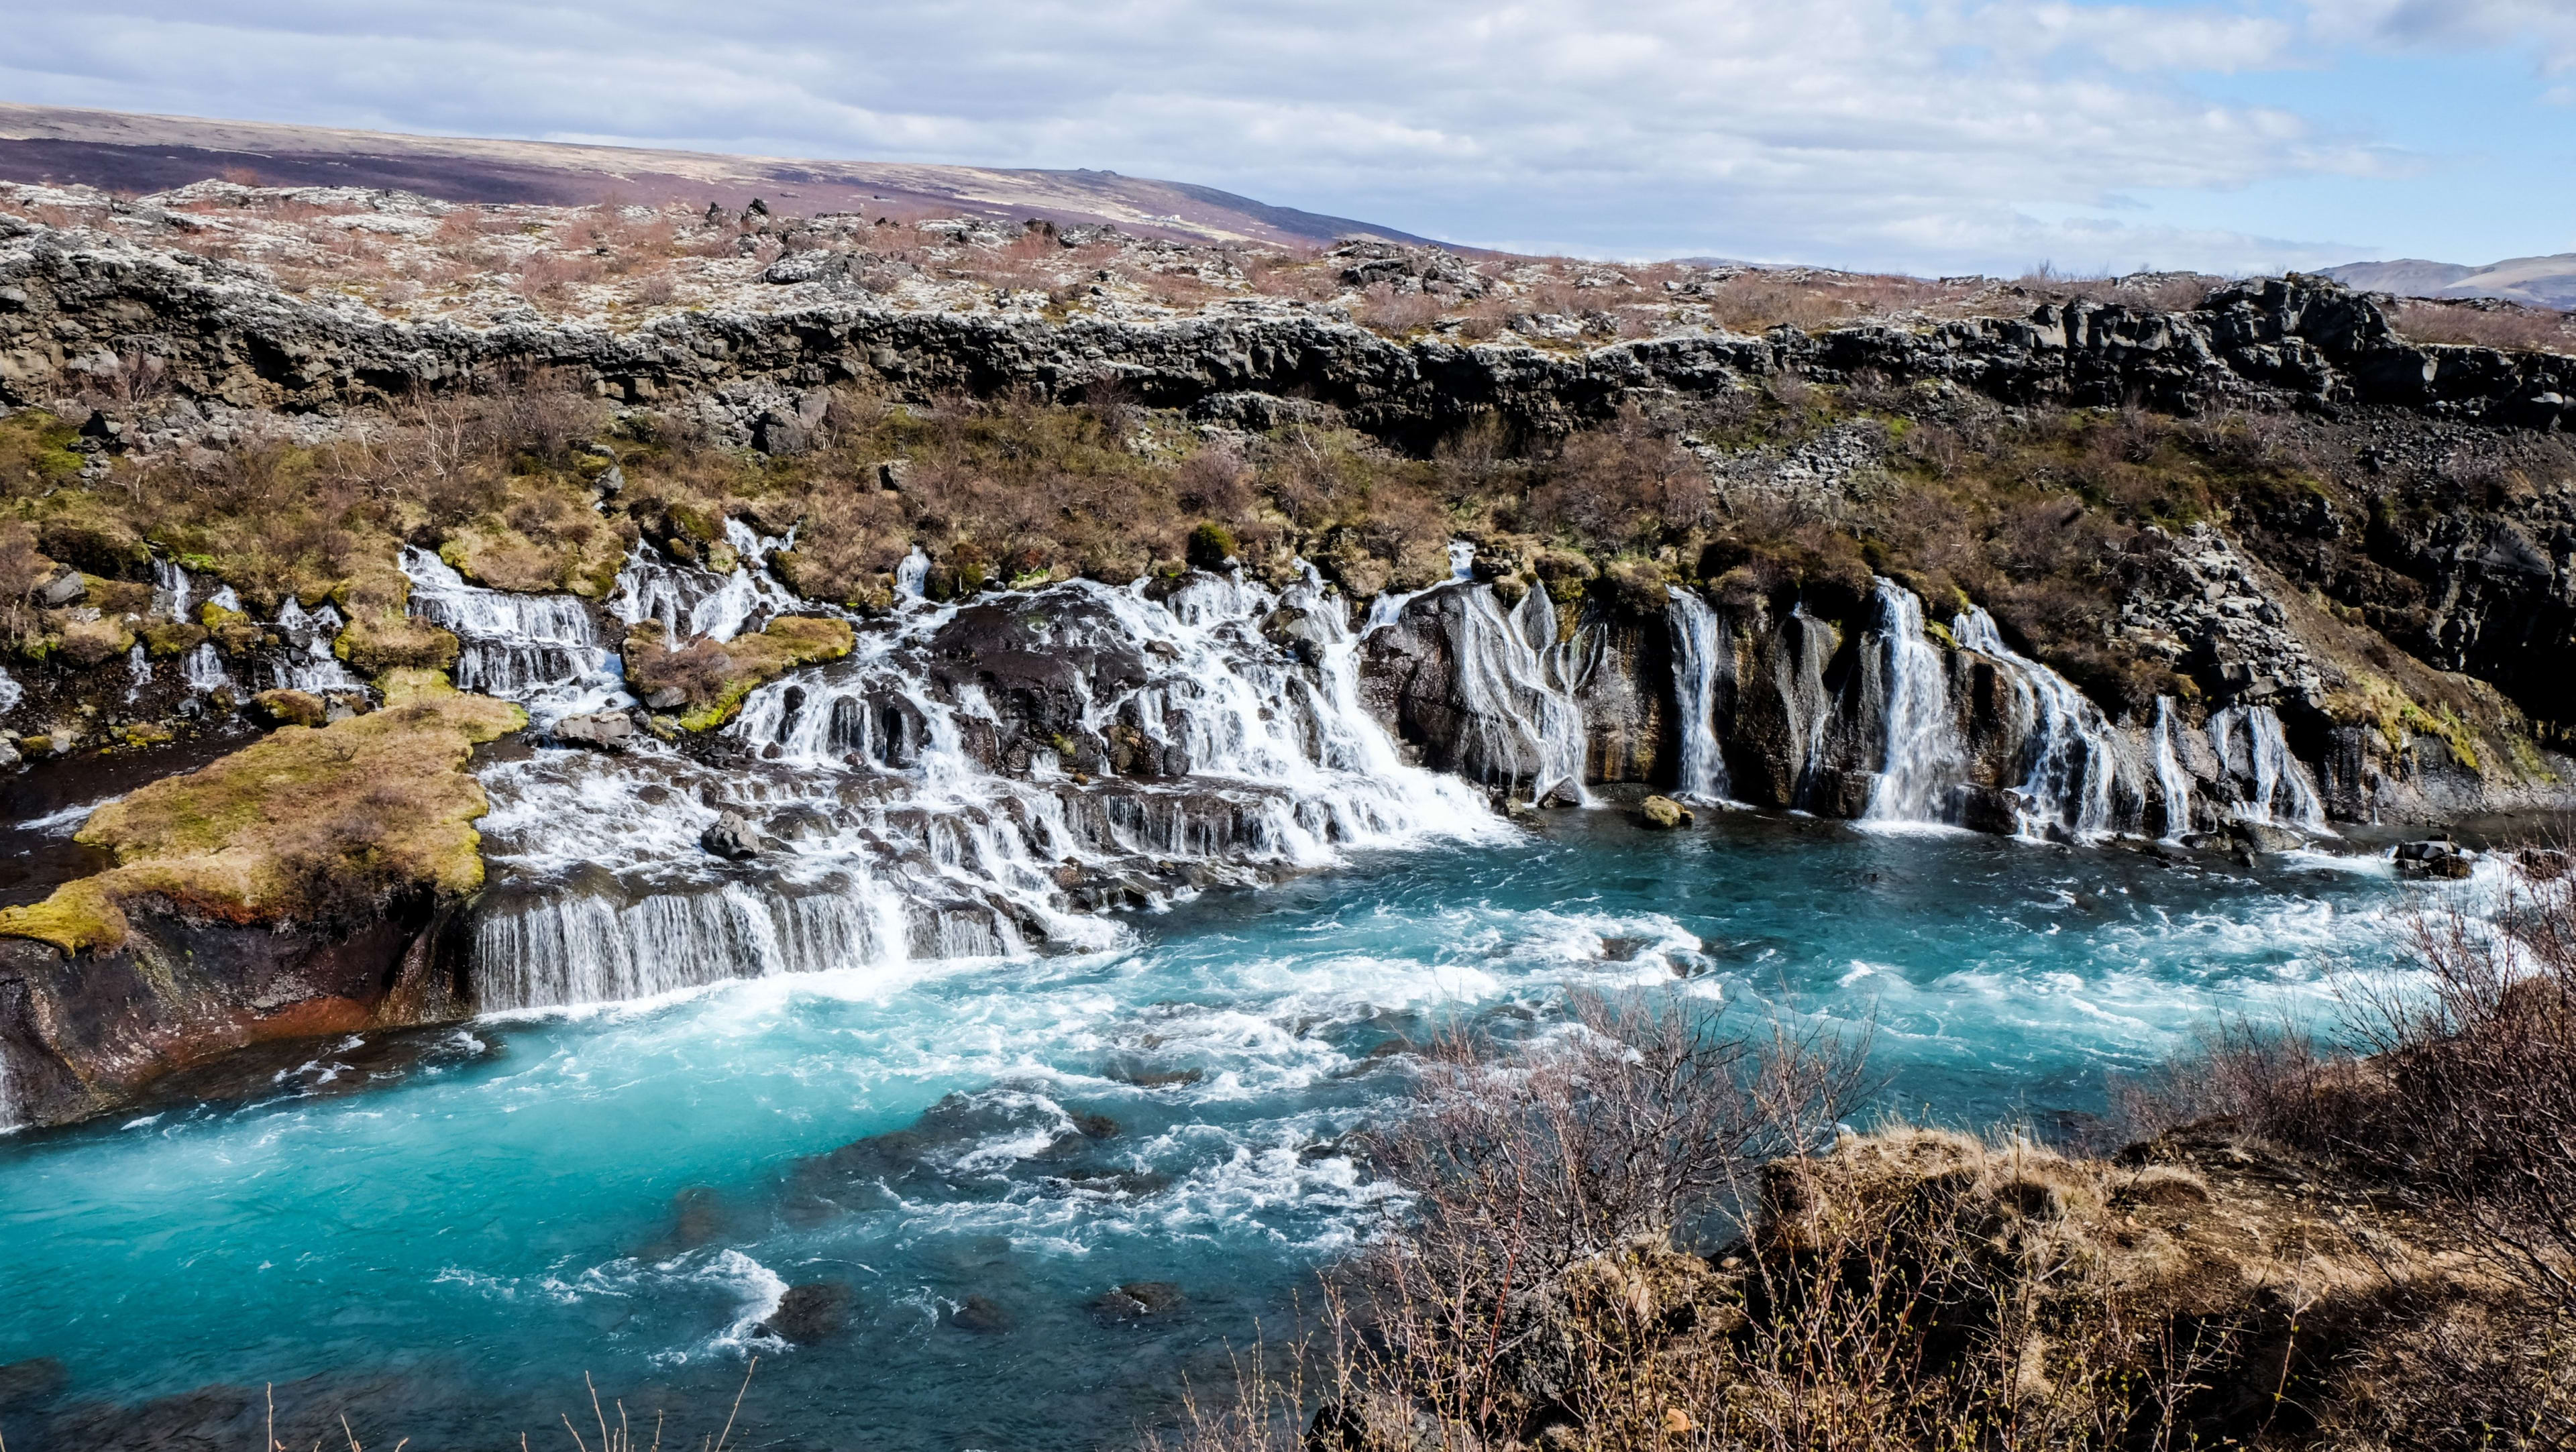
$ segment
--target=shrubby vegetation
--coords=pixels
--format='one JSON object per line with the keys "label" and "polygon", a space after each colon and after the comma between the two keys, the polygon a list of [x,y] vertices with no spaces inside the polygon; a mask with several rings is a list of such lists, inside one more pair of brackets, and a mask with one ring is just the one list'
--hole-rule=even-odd
{"label": "shrubby vegetation", "polygon": [[1433,1056],[1413,1115],[1369,1140],[1371,1163],[1406,1190],[1378,1241],[1329,1273],[1324,1327],[1288,1355],[1250,1363],[1238,1401],[1198,1404],[1186,1446],[1211,1452],[1503,1448],[2545,1448],[2576,1436],[2576,888],[2557,877],[2521,894],[2497,934],[2457,912],[2426,921],[2403,979],[2356,985],[2342,1041],[2227,1028],[2200,1053],[2124,1090],[2135,1142],[2106,1159],[2034,1142],[1898,1125],[1859,1135],[1838,1125],[1863,1088],[1858,1046],[1777,1031],[1736,1038],[1689,1011],[1590,1006],[1578,1035],[1513,1054],[1462,1040]]}
{"label": "shrubby vegetation", "polygon": [[0,909],[0,934],[40,939],[69,951],[115,949],[127,935],[125,907],[148,899],[184,914],[240,923],[288,921],[346,927],[381,912],[392,894],[419,890],[459,897],[481,886],[483,869],[474,822],[487,809],[483,790],[463,768],[473,747],[526,724],[519,707],[455,691],[435,675],[398,673],[388,679],[385,708],[319,728],[291,724],[195,772],[157,780],[98,810],[79,831],[79,841],[113,853],[113,869],[63,886],[40,904]]}

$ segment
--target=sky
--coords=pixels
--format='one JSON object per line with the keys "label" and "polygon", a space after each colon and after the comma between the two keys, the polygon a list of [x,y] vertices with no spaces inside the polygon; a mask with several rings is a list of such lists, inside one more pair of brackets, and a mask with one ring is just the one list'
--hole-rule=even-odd
{"label": "sky", "polygon": [[1622,258],[1713,256],[1939,274],[2187,268],[2235,274],[2403,256],[2472,263],[2576,248],[2576,0],[1626,0],[903,0],[627,0],[615,6],[465,0],[0,0],[0,99],[439,134],[668,146],[770,155],[1100,169],[1186,181],[1471,245]]}

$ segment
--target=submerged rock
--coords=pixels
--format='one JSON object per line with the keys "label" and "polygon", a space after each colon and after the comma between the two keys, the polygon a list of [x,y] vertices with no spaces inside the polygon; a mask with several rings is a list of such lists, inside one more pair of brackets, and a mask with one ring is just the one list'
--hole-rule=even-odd
{"label": "submerged rock", "polygon": [[949,1323],[959,1329],[980,1334],[1002,1334],[1012,1329],[1016,1321],[1008,1311],[991,1297],[980,1294],[970,1294],[948,1317]]}
{"label": "submerged rock", "polygon": [[1095,1316],[1114,1323],[1170,1315],[1183,1307],[1185,1299],[1177,1285],[1168,1282],[1140,1281],[1123,1284],[1095,1299],[1089,1308]]}
{"label": "submerged rock", "polygon": [[845,1326],[852,1292],[845,1286],[831,1282],[812,1282],[791,1286],[783,1295],[779,1306],[763,1324],[761,1330],[796,1344],[816,1344],[837,1335]]}

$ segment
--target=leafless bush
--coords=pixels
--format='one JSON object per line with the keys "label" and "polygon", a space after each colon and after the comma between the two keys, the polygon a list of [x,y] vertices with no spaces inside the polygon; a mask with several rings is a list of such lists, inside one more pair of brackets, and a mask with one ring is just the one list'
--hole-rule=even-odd
{"label": "leafless bush", "polygon": [[517,285],[517,290],[530,299],[553,299],[562,297],[571,287],[596,281],[604,270],[597,259],[586,255],[575,256],[549,251],[532,254],[521,264]]}
{"label": "leafless bush", "polygon": [[[2157,1264],[2096,1240],[2143,1185],[2207,1196],[2190,1174],[2073,1161],[2029,1143],[1906,1128],[1855,1138],[1835,1126],[1864,1090],[1864,1046],[1777,1026],[1753,1038],[1726,1037],[1707,1013],[1592,1001],[1577,1004],[1575,1030],[1508,1058],[1470,1040],[1445,1044],[1426,1072],[1415,1113],[1368,1139],[1372,1163],[1409,1192],[1388,1232],[1333,1280],[1317,1410],[1300,1425],[1292,1395],[1263,1369],[1234,1415],[1196,1418],[1192,1449],[1383,1452],[1505,1447],[1616,1449],[2174,1448],[2196,1435],[2195,1402],[2241,1338],[2207,1318],[2173,1318],[2139,1287]],[[1704,1231],[1742,1232],[1709,1259],[1687,1249]]]}
{"label": "leafless bush", "polygon": [[2408,299],[2399,302],[2391,320],[2402,335],[2417,343],[2469,345],[2506,350],[2542,350],[2576,353],[2576,329],[2569,313],[2505,304]]}
{"label": "leafless bush", "polygon": [[1546,1337],[1534,1298],[1580,1266],[1641,1241],[1665,1245],[1728,1213],[1760,1160],[1815,1149],[1862,1087],[1862,1051],[1827,1037],[1776,1030],[1768,1044],[1721,1036],[1709,1012],[1580,1001],[1573,1033],[1509,1059],[1473,1038],[1453,1039],[1433,1055],[1414,1114],[1369,1139],[1368,1152],[1380,1171],[1411,1193],[1400,1224],[1351,1267],[1335,1291],[1344,1347],[1332,1424],[1346,1447],[1374,1446],[1362,1425],[1380,1420],[1380,1404],[1403,1403],[1455,1431],[1485,1428],[1528,1401],[1524,1372]]}
{"label": "leafless bush", "polygon": [[1443,302],[1439,297],[1422,291],[1399,291],[1390,283],[1381,281],[1372,285],[1365,291],[1360,309],[1362,322],[1376,330],[1399,338],[1427,326],[1443,313]]}
{"label": "leafless bush", "polygon": [[2408,978],[2369,985],[2353,994],[2353,1041],[2384,1090],[2381,1112],[2355,1127],[2367,1135],[2336,1147],[2386,1167],[2412,1193],[2455,1212],[2480,1252],[2526,1282],[2564,1315],[2576,1314],[2576,881],[2562,878],[2517,886],[2492,923],[2457,902],[2416,922]]}

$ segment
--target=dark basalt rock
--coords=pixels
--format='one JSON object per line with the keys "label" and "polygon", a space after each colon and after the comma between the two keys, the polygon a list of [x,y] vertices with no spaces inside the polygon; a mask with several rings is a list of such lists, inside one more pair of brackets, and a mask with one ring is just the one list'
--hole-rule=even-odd
{"label": "dark basalt rock", "polygon": [[963,1330],[980,1334],[991,1335],[1006,1333],[1014,1327],[1015,1320],[1005,1308],[991,1297],[980,1294],[971,1294],[948,1315],[949,1324]]}
{"label": "dark basalt rock", "polygon": [[1811,335],[1781,327],[1759,338],[1724,335],[1639,339],[1568,357],[1518,345],[1465,345],[1438,337],[1397,343],[1328,317],[1195,317],[1148,324],[1078,318],[1065,323],[898,311],[848,298],[769,312],[672,314],[627,333],[525,320],[486,328],[390,322],[331,310],[288,295],[256,271],[80,229],[53,229],[12,218],[0,232],[0,283],[13,291],[0,339],[22,362],[0,384],[9,403],[65,393],[63,368],[92,337],[149,332],[167,344],[166,377],[179,396],[302,411],[395,400],[416,389],[452,387],[512,361],[562,368],[605,392],[640,398],[758,380],[769,393],[743,420],[744,440],[801,445],[812,379],[856,379],[933,392],[1069,394],[1110,369],[1149,406],[1201,406],[1209,417],[1264,425],[1326,407],[1375,432],[1427,438],[1485,415],[1546,433],[1608,415],[1641,392],[1719,393],[1786,368],[1831,383],[1866,369],[1897,380],[1941,379],[2008,401],[2113,406],[2137,398],[2159,407],[2392,405],[2546,429],[2562,421],[2576,392],[2576,359],[2403,343],[2371,299],[2320,279],[2291,276],[2217,289],[2194,311],[2161,314],[2081,301],[2012,317],[1953,320],[1918,333],[1877,323]]}
{"label": "dark basalt rock", "polygon": [[467,1014],[459,945],[445,941],[455,918],[420,901],[399,900],[359,925],[242,926],[129,904],[127,941],[114,951],[69,955],[35,940],[0,937],[0,1060],[5,1060],[12,1110],[28,1123],[67,1123],[123,1104],[169,1073],[254,1044],[366,1029],[381,1022],[428,1025]]}
{"label": "dark basalt rock", "polygon": [[752,859],[766,850],[767,841],[760,829],[738,812],[727,810],[700,833],[700,844],[708,853],[731,860],[741,861]]}
{"label": "dark basalt rock", "polygon": [[844,1330],[852,1297],[849,1287],[833,1282],[812,1282],[791,1286],[783,1295],[779,1306],[760,1327],[762,1331],[799,1345],[819,1344]]}
{"label": "dark basalt rock", "polygon": [[1112,1323],[1170,1316],[1185,1306],[1185,1298],[1177,1285],[1166,1282],[1141,1281],[1122,1284],[1092,1301],[1089,1308],[1095,1317]]}

